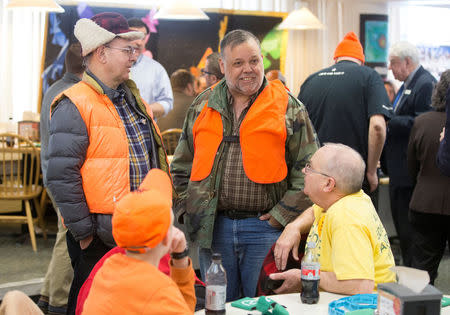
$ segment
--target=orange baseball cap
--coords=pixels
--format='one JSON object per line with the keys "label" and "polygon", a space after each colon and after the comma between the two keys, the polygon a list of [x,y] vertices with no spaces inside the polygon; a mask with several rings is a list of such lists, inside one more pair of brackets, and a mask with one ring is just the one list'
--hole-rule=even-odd
{"label": "orange baseball cap", "polygon": [[361,60],[364,64],[365,58],[362,46],[358,38],[354,32],[350,32],[345,35],[343,40],[339,43],[335,51],[333,59],[344,56],[351,57]]}
{"label": "orange baseball cap", "polygon": [[144,253],[146,248],[153,248],[159,244],[165,237],[172,223],[171,213],[172,203],[172,190],[171,181],[167,173],[159,169],[151,169],[137,190],[129,193],[116,203],[116,207],[112,219],[112,230],[113,236],[118,246],[133,251]]}

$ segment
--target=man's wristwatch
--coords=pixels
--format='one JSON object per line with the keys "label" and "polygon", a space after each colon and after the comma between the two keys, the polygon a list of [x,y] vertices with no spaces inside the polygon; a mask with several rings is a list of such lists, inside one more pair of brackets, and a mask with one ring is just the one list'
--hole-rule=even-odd
{"label": "man's wristwatch", "polygon": [[183,252],[175,253],[175,252],[170,254],[171,258],[177,260],[182,259],[188,256],[189,250],[190,249],[186,246],[185,250]]}

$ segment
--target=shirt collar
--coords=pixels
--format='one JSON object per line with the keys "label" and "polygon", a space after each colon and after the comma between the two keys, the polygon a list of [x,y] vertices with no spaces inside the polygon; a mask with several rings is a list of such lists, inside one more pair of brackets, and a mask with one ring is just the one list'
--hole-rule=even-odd
{"label": "shirt collar", "polygon": [[[264,77],[262,84],[260,88],[255,94],[251,96],[249,101],[247,107],[251,106],[268,83],[266,78]],[[233,97],[229,90],[228,86],[226,84],[227,102],[227,103],[230,107],[232,103],[233,105]]]}
{"label": "shirt collar", "polygon": [[123,83],[120,84],[116,90],[111,88],[107,86],[97,77],[89,70],[86,70],[86,73],[95,80],[100,87],[101,87],[103,94],[106,94],[110,100],[114,103],[115,100],[123,95],[125,95],[125,92],[123,87]]}
{"label": "shirt collar", "polygon": [[405,88],[408,87],[416,73],[420,67],[420,65],[418,65],[410,74],[407,78],[404,83]]}
{"label": "shirt collar", "polygon": [[137,59],[135,63],[134,63],[132,67],[136,66],[137,65],[141,62],[143,58],[143,54],[140,54]]}

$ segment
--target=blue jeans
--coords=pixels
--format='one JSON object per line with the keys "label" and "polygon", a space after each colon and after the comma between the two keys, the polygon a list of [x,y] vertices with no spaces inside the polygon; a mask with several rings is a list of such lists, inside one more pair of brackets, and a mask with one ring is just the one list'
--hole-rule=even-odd
{"label": "blue jeans", "polygon": [[211,249],[203,248],[199,249],[199,257],[200,269],[203,280],[206,280],[206,273],[211,263],[211,252],[219,252],[222,256],[222,263],[227,275],[227,302],[239,299],[244,296],[249,297],[255,297],[257,283],[264,258],[281,233],[281,230],[273,227],[266,221],[261,221],[258,217],[236,220],[230,219],[227,217],[219,214],[216,218],[214,228],[212,247]]}

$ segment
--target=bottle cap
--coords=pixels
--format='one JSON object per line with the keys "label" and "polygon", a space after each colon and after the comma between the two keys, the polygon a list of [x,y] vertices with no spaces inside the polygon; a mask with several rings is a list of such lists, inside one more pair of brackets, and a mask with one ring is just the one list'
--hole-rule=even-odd
{"label": "bottle cap", "polygon": [[221,254],[219,253],[213,253],[212,256],[212,260],[221,260]]}
{"label": "bottle cap", "polygon": [[307,247],[312,249],[316,248],[316,243],[312,241],[311,241],[307,243]]}

